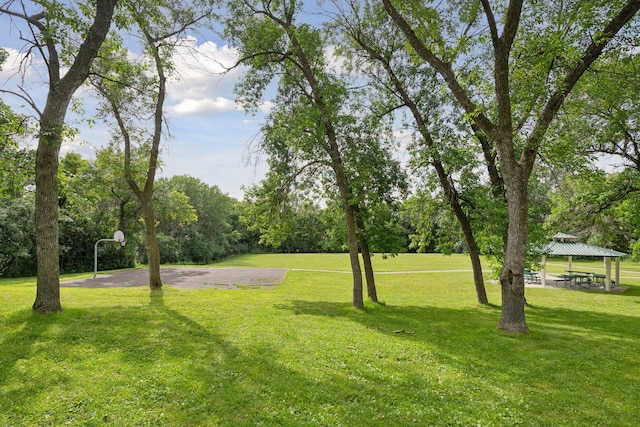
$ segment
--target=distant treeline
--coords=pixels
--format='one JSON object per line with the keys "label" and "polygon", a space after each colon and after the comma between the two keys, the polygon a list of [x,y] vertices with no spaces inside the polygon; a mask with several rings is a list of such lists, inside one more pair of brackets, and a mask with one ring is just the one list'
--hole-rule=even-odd
{"label": "distant treeline", "polygon": [[[345,232],[339,209],[321,208],[309,202],[302,203],[271,224],[284,234],[278,243],[264,237],[265,231],[256,226],[255,210],[249,200],[239,201],[224,194],[215,186],[211,186],[192,176],[176,176],[157,180],[154,196],[158,236],[162,263],[206,264],[235,254],[255,252],[335,252],[346,251]],[[100,239],[111,238],[117,229],[125,234],[126,246],[122,247],[115,242],[105,242],[98,245],[99,270],[106,270],[131,267],[146,262],[144,246],[144,229],[136,200],[105,154],[100,152],[95,160],[88,160],[75,153],[69,153],[61,159],[59,173],[59,226],[60,264],[62,273],[88,272],[93,270],[95,243]],[[37,268],[34,224],[35,208],[34,151],[5,149],[2,185],[0,191],[0,277],[22,277],[35,275]],[[409,251],[409,236],[416,231],[411,229],[408,220],[399,220],[393,229],[397,235],[392,248],[376,247],[379,251]]]}

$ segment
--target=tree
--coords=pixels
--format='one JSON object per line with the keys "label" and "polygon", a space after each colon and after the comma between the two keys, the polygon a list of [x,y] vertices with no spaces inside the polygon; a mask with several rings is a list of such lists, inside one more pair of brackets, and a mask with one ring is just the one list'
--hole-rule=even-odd
{"label": "tree", "polygon": [[[185,261],[182,254],[185,229],[192,223],[198,220],[198,217],[195,208],[191,205],[189,197],[181,191],[170,188],[166,185],[155,185],[154,204],[157,215],[157,220],[158,224],[157,229],[173,239],[177,239],[178,247],[176,257],[169,262],[176,262]],[[166,181],[158,181],[158,184],[164,184]]]}
{"label": "tree", "polygon": [[199,179],[188,175],[181,175],[158,180],[154,193],[154,204],[157,209],[158,231],[167,247],[161,246],[161,262],[171,262],[206,263],[220,259],[233,253],[239,253],[238,244],[244,236],[241,230],[236,229],[237,219],[235,209],[236,201],[227,195],[222,193],[217,186],[210,186]]}
{"label": "tree", "polygon": [[0,242],[0,276],[9,277],[34,276],[37,267],[35,257],[36,251],[34,234],[34,218],[35,214],[33,193],[26,193],[20,197],[3,199],[0,205]]}
{"label": "tree", "polygon": [[[599,245],[612,245],[612,234],[621,236],[617,240],[636,241],[636,237],[629,234],[635,228],[626,221],[634,215],[619,216],[620,211],[635,207],[637,195],[640,190],[640,85],[635,77],[640,70],[640,55],[633,50],[611,52],[587,72],[561,110],[557,122],[550,130],[555,142],[547,148],[555,159],[556,167],[574,173],[576,177],[566,177],[558,187],[554,199],[553,213],[547,226],[569,231]],[[615,166],[616,173],[611,174],[584,168],[585,164],[596,159],[605,154],[610,166]],[[624,252],[629,249],[617,242],[616,247]],[[570,207],[571,202],[576,203],[574,213]]]}
{"label": "tree", "polygon": [[3,166],[0,170],[0,200],[5,198],[15,198],[23,195],[25,186],[34,183],[34,178],[33,173],[35,166],[35,152],[25,149],[18,149],[18,141],[29,134],[28,123],[27,118],[14,112],[13,110],[0,99],[0,162]]}
{"label": "tree", "polygon": [[190,204],[194,207],[197,217],[197,221],[189,224],[185,231],[185,236],[189,239],[185,241],[184,250],[189,259],[194,262],[204,263],[220,259],[238,251],[236,246],[242,237],[241,232],[235,228],[234,219],[234,210],[235,200],[222,192],[216,185],[210,186],[195,177],[182,175],[171,177],[171,186],[189,197]]}
{"label": "tree", "polygon": [[[362,272],[359,259],[358,196],[344,151],[358,134],[352,131],[356,116],[344,112],[349,93],[343,80],[329,70],[324,52],[325,45],[322,32],[308,24],[295,22],[299,1],[278,2],[240,1],[229,2],[230,16],[226,23],[226,36],[240,49],[241,59],[238,63],[249,67],[248,73],[237,89],[247,109],[253,111],[262,102],[263,94],[275,76],[279,77],[275,105],[263,130],[262,147],[279,166],[278,175],[285,179],[279,191],[290,188],[296,179],[312,170],[321,172],[318,176],[327,178],[337,188],[345,215],[348,245],[353,279],[353,306],[363,308]],[[374,301],[377,295],[369,293]]]}
{"label": "tree", "polygon": [[586,169],[577,173],[566,176],[551,195],[551,212],[545,224],[547,230],[558,230],[579,236],[585,241],[598,246],[611,247],[621,251],[632,251],[634,258],[638,257],[640,246],[638,237],[640,230],[639,204],[640,200],[640,177],[634,169],[627,169],[621,172],[608,174],[602,170]]}
{"label": "tree", "polygon": [[555,127],[550,130],[556,138],[561,150],[573,146],[577,152],[594,156],[605,154],[613,157],[628,167],[640,172],[640,84],[635,77],[640,73],[640,53],[624,50],[611,52],[587,72],[559,114],[559,119]]}
{"label": "tree", "polygon": [[266,178],[258,185],[245,189],[244,199],[246,207],[243,212],[242,219],[250,231],[259,233],[259,243],[278,251],[289,252],[316,252],[320,250],[325,232],[325,228],[321,216],[322,209],[310,200],[306,199],[295,192],[283,191],[277,188],[281,179],[274,177],[274,170],[267,172]]}
{"label": "tree", "polygon": [[[343,151],[353,194],[353,206],[366,279],[368,298],[377,303],[377,296],[374,273],[371,260],[372,252],[370,245],[373,241],[382,242],[381,233],[394,234],[384,216],[382,206],[387,208],[387,214],[391,215],[400,207],[395,201],[396,197],[403,197],[407,192],[408,187],[405,171],[391,152],[399,148],[393,137],[392,122],[389,118],[379,114],[368,99],[368,90],[351,90],[345,110],[351,112],[351,120],[347,120],[341,127],[344,143]],[[389,238],[383,246],[393,255],[401,249]]]}
{"label": "tree", "polygon": [[505,186],[509,214],[508,235],[504,263],[500,276],[502,295],[502,311],[498,327],[502,330],[519,333],[528,331],[525,317],[524,268],[528,239],[528,195],[527,186],[535,161],[548,129],[566,98],[586,71],[598,58],[611,41],[635,15],[640,7],[640,0],[608,2],[597,6],[593,3],[575,2],[565,6],[565,2],[525,3],[521,0],[513,0],[505,5],[482,0],[478,2],[456,2],[433,6],[416,2],[398,2],[383,0],[385,10],[404,34],[414,56],[435,69],[446,86],[473,123],[492,141],[496,149]]}
{"label": "tree", "polygon": [[[166,88],[166,78],[157,80],[144,74],[149,70],[143,67],[130,66],[126,63],[127,59],[124,52],[120,58],[111,57],[97,66],[106,67],[98,73],[104,75],[113,64],[118,64],[119,72],[125,74],[112,81],[92,77],[93,84],[105,99],[106,106],[103,111],[110,109],[109,113],[115,118],[119,135],[113,137],[120,139],[123,143],[124,178],[140,205],[145,226],[145,243],[149,268],[149,285],[152,290],[162,289],[160,273],[160,255],[155,228],[156,219],[152,199],[155,176],[159,159],[159,147],[161,139],[163,122],[162,109]],[[155,103],[156,105],[153,124],[149,134],[143,126],[137,127],[136,120],[144,117],[149,103]],[[146,168],[147,174],[141,179],[142,174],[135,167],[140,165],[132,161],[138,151],[149,152]],[[141,88],[145,86],[151,90],[145,92]],[[133,77],[140,80],[134,82]],[[140,144],[143,148],[134,144]]]}
{"label": "tree", "polygon": [[[95,162],[96,175],[93,180],[93,185],[100,185],[106,188],[100,203],[107,205],[100,211],[107,212],[112,212],[111,202],[117,205],[117,214],[118,221],[114,228],[122,231],[127,238],[128,243],[127,247],[133,246],[138,240],[136,225],[139,219],[139,208],[136,204],[136,199],[125,178],[123,169],[124,153],[118,144],[112,143],[97,151]],[[130,169],[133,174],[144,173],[146,160],[141,158],[138,151],[133,149]]]}
{"label": "tree", "polygon": [[[404,39],[401,33],[381,11],[368,3],[351,4],[352,12],[341,17],[341,25],[346,33],[345,56],[351,59],[352,66],[369,78],[375,90],[371,94],[377,100],[377,107],[383,115],[406,108],[413,120],[412,125],[418,137],[412,148],[413,164],[416,170],[428,165],[436,171],[437,179],[443,194],[462,229],[472,263],[477,299],[480,304],[488,304],[480,259],[480,249],[477,243],[468,210],[472,210],[473,203],[469,203],[470,190],[463,195],[453,175],[465,176],[461,171],[473,169],[476,164],[472,154],[474,150],[466,143],[460,133],[466,134],[466,139],[472,139],[473,132],[471,127],[452,129],[442,124],[448,120],[456,122],[457,111],[450,101],[440,94],[434,71],[414,62],[404,48]],[[495,165],[495,156],[487,139],[478,132],[477,137],[482,147],[496,198],[503,201],[503,183]],[[490,192],[484,198],[493,198]]]}
{"label": "tree", "polygon": [[[145,227],[145,242],[149,267],[149,285],[151,290],[162,290],[160,271],[160,254],[155,226],[156,220],[153,203],[153,191],[159,158],[164,126],[164,105],[167,94],[167,81],[172,69],[171,56],[175,44],[181,42],[179,37],[202,20],[212,15],[210,4],[195,2],[189,4],[160,1],[155,2],[137,3],[131,2],[125,3],[132,20],[139,30],[147,57],[135,63],[128,59],[128,52],[115,41],[97,66],[93,84],[105,100],[105,106],[117,124],[120,138],[124,145],[124,177],[141,206]],[[137,181],[132,166],[132,152],[135,144],[149,154],[145,177],[141,182]],[[146,115],[149,109],[153,112],[147,124]]]}
{"label": "tree", "polygon": [[[94,244],[99,239],[112,236],[115,230],[121,230],[120,204],[111,191],[111,183],[97,167],[97,163],[83,158],[78,153],[70,152],[61,158],[58,178],[59,192],[60,262],[62,273],[93,271],[94,255]],[[133,235],[126,234],[129,245],[122,247],[118,245],[107,245],[99,247],[101,268],[106,269],[126,268],[134,265],[134,244],[136,240]]]}
{"label": "tree", "polygon": [[[38,269],[36,298],[32,309],[37,312],[48,313],[61,310],[59,276],[58,213],[57,175],[60,147],[64,137],[64,126],[67,109],[75,92],[88,76],[91,64],[104,40],[109,29],[117,0],[97,0],[95,4],[81,4],[77,10],[71,5],[56,3],[35,6],[41,10],[31,15],[26,14],[26,10],[33,9],[20,2],[11,0],[2,4],[0,12],[25,23],[29,31],[25,35],[29,48],[28,53],[41,55],[46,64],[49,78],[47,99],[44,107],[41,111],[25,90],[10,92],[26,101],[39,116],[39,132],[36,159],[36,210],[35,223]],[[81,12],[87,12],[94,16],[92,21],[88,23]],[[81,40],[82,44],[76,45],[75,40]]]}

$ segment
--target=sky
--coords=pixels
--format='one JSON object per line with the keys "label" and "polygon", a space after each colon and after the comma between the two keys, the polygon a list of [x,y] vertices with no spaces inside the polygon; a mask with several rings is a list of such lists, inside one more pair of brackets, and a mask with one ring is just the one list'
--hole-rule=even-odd
{"label": "sky", "polygon": [[[247,115],[236,103],[233,88],[242,75],[242,69],[237,69],[225,74],[224,70],[235,64],[239,53],[212,32],[206,36],[188,37],[175,55],[176,78],[169,87],[165,111],[168,118],[170,137],[165,139],[161,147],[162,167],[158,175],[168,177],[176,175],[191,175],[237,199],[243,199],[242,187],[256,184],[263,178],[267,168],[265,159],[255,157],[255,142],[259,139],[260,125],[268,108],[268,103],[255,115]],[[64,143],[61,150],[61,157],[72,150],[87,158],[93,158],[96,150],[108,143],[111,137],[108,126],[99,120],[91,127],[73,112],[67,114],[67,122],[81,131],[76,138]],[[4,88],[15,87],[18,77],[15,72],[22,57],[20,51],[25,45],[19,41],[17,29],[9,25],[6,17],[0,15],[0,46],[9,52],[10,56],[0,72],[0,85]],[[46,92],[46,73],[41,58],[34,58],[33,67],[28,71],[26,83],[39,108],[43,109]],[[0,94],[1,98],[17,112],[33,115],[33,110],[25,106],[25,102],[12,95]],[[77,93],[83,101],[87,117],[91,117],[96,95],[84,88]]]}
{"label": "sky", "polygon": [[[174,57],[176,76],[169,87],[165,110],[169,125],[170,137],[165,139],[161,147],[161,169],[158,176],[191,175],[239,200],[243,198],[243,186],[249,186],[259,183],[267,171],[266,158],[255,157],[256,144],[260,137],[260,126],[270,105],[267,101],[255,116],[247,114],[237,105],[233,91],[234,86],[242,76],[243,71],[240,67],[227,73],[223,72],[236,63],[238,52],[214,32],[186,38]],[[75,151],[86,158],[93,158],[96,150],[106,145],[111,137],[109,127],[98,119],[91,128],[75,114],[69,111],[67,122],[81,131],[74,139],[63,144],[61,155]],[[0,88],[12,88],[21,76],[16,71],[22,58],[20,51],[26,46],[19,39],[18,29],[10,23],[6,16],[0,14],[0,45],[11,54],[0,73]],[[41,58],[34,58],[26,76],[25,84],[39,108],[43,109],[46,93],[46,72]],[[25,102],[9,94],[0,94],[1,98],[17,112],[33,115],[33,110],[24,107]],[[95,94],[83,88],[77,94],[84,102],[87,117],[92,117],[92,108],[95,104]],[[405,129],[397,129],[396,136],[404,148],[411,134]],[[403,147],[398,154],[401,161],[405,162],[407,155]],[[132,43],[133,55],[139,54],[140,47]],[[605,159],[600,166],[613,164],[611,159]],[[315,19],[312,12],[305,17],[310,20]]]}

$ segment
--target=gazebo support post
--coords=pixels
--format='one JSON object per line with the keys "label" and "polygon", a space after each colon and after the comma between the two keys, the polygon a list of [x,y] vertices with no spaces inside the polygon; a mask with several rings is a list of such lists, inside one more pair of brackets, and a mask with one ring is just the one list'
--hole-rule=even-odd
{"label": "gazebo support post", "polygon": [[615,282],[616,286],[620,286],[620,257],[616,257],[615,260]]}
{"label": "gazebo support post", "polygon": [[544,287],[546,287],[546,256],[544,255],[542,255],[541,262],[541,285]]}
{"label": "gazebo support post", "polygon": [[605,290],[610,292],[611,288],[611,257],[605,257],[605,276],[606,274],[605,283]]}
{"label": "gazebo support post", "polygon": [[568,269],[570,272],[573,268],[572,267],[572,257],[570,254],[568,257]]}

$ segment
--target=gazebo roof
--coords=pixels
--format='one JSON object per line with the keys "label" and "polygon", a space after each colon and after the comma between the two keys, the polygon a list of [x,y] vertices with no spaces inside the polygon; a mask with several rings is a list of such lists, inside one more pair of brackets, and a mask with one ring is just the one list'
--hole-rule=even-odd
{"label": "gazebo roof", "polygon": [[563,233],[559,232],[560,233],[556,233],[552,238],[553,240],[562,241],[568,240],[571,241],[577,241],[578,237],[573,235]]}
{"label": "gazebo roof", "polygon": [[625,253],[580,242],[564,242],[552,241],[541,250],[541,253],[548,255],[565,256],[579,256],[602,257],[622,257],[628,255]]}

